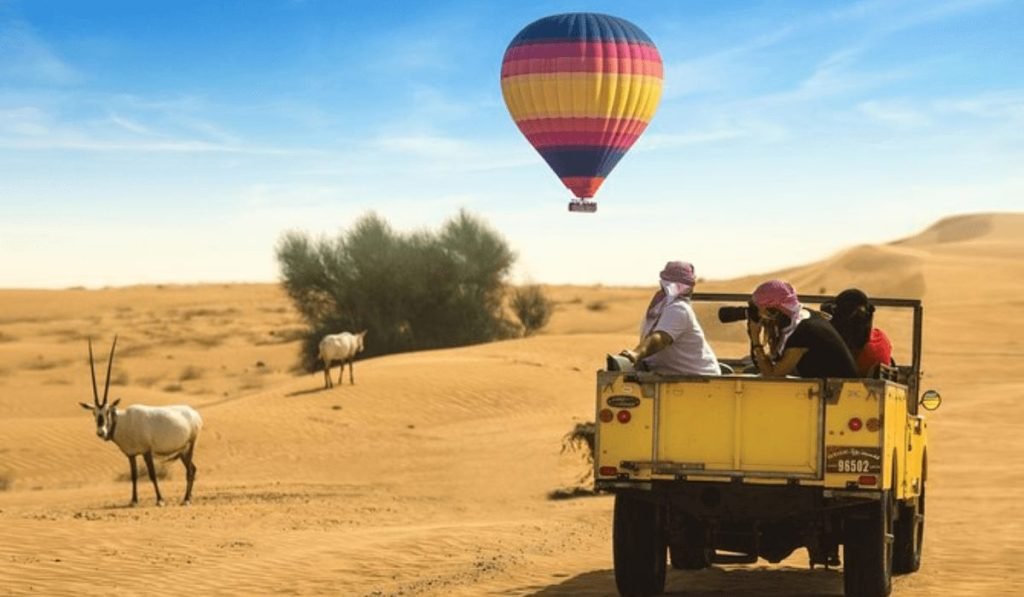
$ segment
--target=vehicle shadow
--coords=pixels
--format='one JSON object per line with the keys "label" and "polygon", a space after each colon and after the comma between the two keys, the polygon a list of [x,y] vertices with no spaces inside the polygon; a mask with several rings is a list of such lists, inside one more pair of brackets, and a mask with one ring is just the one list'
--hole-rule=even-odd
{"label": "vehicle shadow", "polygon": [[[814,597],[835,597],[843,595],[842,575],[839,570],[788,568],[750,567],[728,569],[716,567],[700,571],[686,571],[668,570],[664,596],[719,597],[726,595],[733,597],[793,596]],[[612,569],[584,573],[568,579],[556,585],[540,588],[529,594],[543,597],[564,596],[618,596]]]}

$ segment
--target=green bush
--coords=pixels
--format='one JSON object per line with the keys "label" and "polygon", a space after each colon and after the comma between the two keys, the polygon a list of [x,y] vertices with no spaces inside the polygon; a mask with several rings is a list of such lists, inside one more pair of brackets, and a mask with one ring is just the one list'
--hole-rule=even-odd
{"label": "green bush", "polygon": [[543,292],[539,285],[529,285],[517,288],[512,292],[511,305],[512,309],[522,325],[524,330],[524,335],[528,336],[541,329],[547,324],[550,319],[553,308],[553,304]]}
{"label": "green bush", "polygon": [[502,237],[482,221],[463,211],[443,224],[437,232],[396,233],[385,220],[372,213],[359,218],[350,230],[334,239],[312,239],[300,232],[287,232],[280,240],[276,250],[283,286],[310,329],[302,347],[302,366],[310,372],[323,366],[317,362],[319,340],[327,333],[368,331],[363,356],[464,345],[514,336],[515,325],[501,316],[505,280],[516,257]]}

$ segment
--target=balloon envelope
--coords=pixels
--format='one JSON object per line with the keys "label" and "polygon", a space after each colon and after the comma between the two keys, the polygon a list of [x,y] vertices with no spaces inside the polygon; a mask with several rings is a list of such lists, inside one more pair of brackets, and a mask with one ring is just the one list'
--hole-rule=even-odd
{"label": "balloon envelope", "polygon": [[661,95],[663,71],[660,55],[650,38],[638,27],[626,20],[608,15],[589,13],[570,13],[545,17],[526,26],[512,41],[505,52],[501,73],[502,92],[511,116],[521,131],[568,188],[580,199],[593,197],[603,181],[644,130],[654,114]]}

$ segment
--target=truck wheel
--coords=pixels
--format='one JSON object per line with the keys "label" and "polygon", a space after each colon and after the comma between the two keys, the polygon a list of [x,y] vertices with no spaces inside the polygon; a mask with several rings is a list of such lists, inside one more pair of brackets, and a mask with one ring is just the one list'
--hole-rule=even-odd
{"label": "truck wheel", "polygon": [[882,597],[890,595],[893,560],[893,520],[894,504],[891,492],[885,491],[878,503],[873,503],[865,516],[848,516],[844,522],[844,588],[846,597]]}
{"label": "truck wheel", "polygon": [[642,597],[660,594],[664,591],[666,570],[666,545],[664,525],[665,521],[663,508],[655,503],[642,500],[627,494],[617,494],[615,500],[613,531],[613,554],[616,584],[620,595]]}
{"label": "truck wheel", "polygon": [[904,574],[916,572],[920,568],[923,543],[925,503],[925,488],[922,484],[921,492],[915,505],[899,505],[899,518],[895,524],[895,535],[893,573],[898,574]]}

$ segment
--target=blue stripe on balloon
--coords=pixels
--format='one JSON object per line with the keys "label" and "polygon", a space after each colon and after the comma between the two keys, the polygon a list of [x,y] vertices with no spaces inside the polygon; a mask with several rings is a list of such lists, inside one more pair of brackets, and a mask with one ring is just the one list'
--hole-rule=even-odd
{"label": "blue stripe on balloon", "polygon": [[613,41],[647,44],[653,45],[651,39],[637,26],[626,20],[608,15],[593,13],[565,13],[542,18],[525,27],[510,43],[510,47],[523,43],[562,41],[608,42]]}
{"label": "blue stripe on balloon", "polygon": [[626,151],[613,148],[599,147],[549,147],[538,151],[558,177],[607,177],[621,158],[625,155]]}

